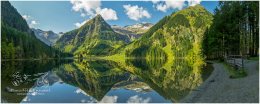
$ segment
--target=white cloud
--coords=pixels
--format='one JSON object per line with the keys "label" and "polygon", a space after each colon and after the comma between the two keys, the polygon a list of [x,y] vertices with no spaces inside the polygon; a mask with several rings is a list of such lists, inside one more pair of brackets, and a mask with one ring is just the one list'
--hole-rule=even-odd
{"label": "white cloud", "polygon": [[99,14],[106,20],[116,20],[118,19],[116,11],[110,8],[101,8],[101,1],[99,0],[72,0],[70,1],[73,6],[72,7],[73,10],[77,12],[80,12],[82,17],[89,16],[91,18],[97,15],[98,14]]}
{"label": "white cloud", "polygon": [[185,5],[185,1],[181,0],[177,1],[170,0],[172,1],[168,0],[167,1],[159,2],[160,3],[155,3],[156,6],[155,6],[157,10],[165,12],[168,10],[166,9],[172,9],[170,8],[174,9],[178,9],[181,10]]}
{"label": "white cloud", "polygon": [[87,100],[83,99],[82,98],[81,103],[85,103],[86,101]]}
{"label": "white cloud", "polygon": [[169,8],[177,9],[181,10],[185,5],[185,1],[180,1],[182,0],[176,1],[174,1],[170,0],[172,1],[168,0],[166,1],[165,2],[166,6]]}
{"label": "white cloud", "polygon": [[95,10],[101,6],[101,1],[97,0],[96,1],[84,0],[73,0],[69,1],[71,2],[73,6],[72,9],[77,12],[85,12],[87,16],[88,15],[93,15],[95,14]]}
{"label": "white cloud", "polygon": [[27,96],[21,101],[25,102],[30,101],[30,100]]}
{"label": "white cloud", "polygon": [[30,29],[31,28],[40,23],[36,22],[38,21],[32,20],[31,21],[29,24]]}
{"label": "white cloud", "polygon": [[34,18],[29,15],[22,15],[22,18],[24,18],[29,26],[31,28],[32,28],[36,25],[39,24],[35,19],[34,21]]}
{"label": "white cloud", "polygon": [[87,96],[90,96],[82,90],[78,88],[75,92],[75,93],[79,94],[83,94]]}
{"label": "white cloud", "polygon": [[34,20],[30,22],[32,23],[30,24],[34,25],[39,24]]}
{"label": "white cloud", "polygon": [[162,4],[158,4],[156,7],[157,10],[161,11],[166,12],[168,8],[167,7],[167,6]]}
{"label": "white cloud", "polygon": [[188,1],[188,5],[193,6],[198,5],[196,4],[200,4],[201,0],[186,0]]}
{"label": "white cloud", "polygon": [[81,17],[85,17],[87,15],[83,13],[80,14]]}
{"label": "white cloud", "polygon": [[137,95],[130,97],[127,101],[127,103],[149,103],[151,99],[152,98],[148,98],[144,99],[140,97]]}
{"label": "white cloud", "polygon": [[90,98],[89,100],[84,100],[86,99],[81,100],[81,102],[88,103],[116,103],[118,98],[118,96],[107,96],[107,95],[103,97],[101,101],[97,101],[95,98],[91,97]]}
{"label": "white cloud", "polygon": [[100,102],[98,103],[116,103],[118,98],[118,96],[104,96]]}
{"label": "white cloud", "polygon": [[116,13],[117,12],[112,9],[106,8],[100,9],[102,8],[97,8],[96,10],[97,14],[99,14],[106,20],[117,20],[118,18]]}
{"label": "white cloud", "polygon": [[[177,1],[171,0],[156,1],[158,0],[154,1],[151,2],[153,3],[155,8],[160,11],[165,12],[169,9],[176,9],[180,10],[184,8],[186,6],[194,6],[198,4],[200,4],[201,0],[176,0]],[[185,4],[186,1],[187,1],[188,4]]]}
{"label": "white cloud", "polygon": [[132,6],[129,4],[127,5],[123,5],[124,8],[126,13],[130,19],[137,21],[142,18],[147,17],[145,18],[150,18],[151,16],[149,12],[142,7],[138,7],[137,5]]}
{"label": "white cloud", "polygon": [[28,19],[32,16],[26,15],[22,15],[22,17],[26,20],[30,20]]}
{"label": "white cloud", "polygon": [[74,24],[77,28],[78,28],[85,24],[88,20],[86,20],[80,23],[78,22]]}

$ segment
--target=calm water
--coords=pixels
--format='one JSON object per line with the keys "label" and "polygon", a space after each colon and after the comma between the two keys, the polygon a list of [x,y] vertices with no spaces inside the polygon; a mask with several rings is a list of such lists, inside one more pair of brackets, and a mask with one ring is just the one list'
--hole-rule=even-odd
{"label": "calm water", "polygon": [[184,60],[176,60],[172,62],[167,62],[164,60],[155,60],[151,61],[143,60],[126,60],[121,62],[117,62],[101,60],[50,60],[46,61],[38,60],[30,61],[2,61],[1,74],[2,81],[1,88],[2,102],[10,102],[23,103],[34,102],[32,103],[40,102],[44,103],[49,102],[53,103],[57,102],[61,103],[66,102],[80,103],[81,102],[89,103],[98,102],[107,102],[112,103],[116,102],[121,103],[164,103],[179,102],[191,93],[190,92],[201,84],[207,78],[211,71],[211,69],[205,68],[195,68],[191,66]]}

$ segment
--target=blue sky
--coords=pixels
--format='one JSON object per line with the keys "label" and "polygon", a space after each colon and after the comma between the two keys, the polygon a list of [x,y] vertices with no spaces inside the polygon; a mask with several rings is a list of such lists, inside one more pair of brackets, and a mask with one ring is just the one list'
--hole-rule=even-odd
{"label": "blue sky", "polygon": [[73,1],[11,1],[11,3],[18,11],[27,21],[30,27],[37,28],[44,30],[51,30],[57,33],[60,32],[67,32],[76,28],[97,14],[101,14],[110,25],[118,25],[122,26],[135,24],[136,23],[145,22],[156,23],[165,16],[170,14],[174,11],[180,10],[194,4],[200,4],[212,13],[216,7],[218,3],[217,1],[207,1],[193,0],[198,2],[190,2],[185,1],[184,3],[178,2],[180,3],[169,3],[161,1],[162,2],[142,1],[94,1],[97,3],[87,2],[80,2],[72,0]]}

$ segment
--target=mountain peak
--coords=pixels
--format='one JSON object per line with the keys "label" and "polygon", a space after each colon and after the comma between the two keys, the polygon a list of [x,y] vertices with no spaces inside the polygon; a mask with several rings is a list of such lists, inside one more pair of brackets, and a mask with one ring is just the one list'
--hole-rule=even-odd
{"label": "mountain peak", "polygon": [[102,18],[101,14],[97,14],[96,17]]}
{"label": "mountain peak", "polygon": [[100,14],[97,14],[96,16],[89,20],[83,25],[80,27],[84,27],[94,23],[94,24],[97,23],[106,23],[106,22]]}
{"label": "mountain peak", "polygon": [[195,9],[202,10],[206,10],[202,5],[198,4],[197,5],[191,6],[186,9]]}
{"label": "mountain peak", "polygon": [[97,14],[93,19],[101,21],[105,21],[101,15],[99,14]]}
{"label": "mountain peak", "polygon": [[82,26],[79,28],[66,33],[57,41],[57,47],[62,47],[65,52],[71,52],[77,55],[85,54],[90,55],[103,55],[107,54],[112,50],[119,48],[113,46],[119,46],[123,45],[127,42],[129,42],[129,40],[127,36],[116,33],[111,27],[103,18],[100,14],[98,14],[93,18],[91,19]]}
{"label": "mountain peak", "polygon": [[[178,17],[183,19],[181,20],[187,20],[188,18],[187,17],[193,17],[198,19],[202,19],[201,16],[206,16],[205,19],[211,19],[211,15],[213,15],[202,6],[203,5],[198,4],[197,5],[191,6],[189,6],[189,7],[182,10],[176,12],[172,14],[171,14],[170,18],[171,17],[179,16]],[[180,21],[176,21],[174,22],[178,22]],[[189,18],[190,19],[192,18]]]}

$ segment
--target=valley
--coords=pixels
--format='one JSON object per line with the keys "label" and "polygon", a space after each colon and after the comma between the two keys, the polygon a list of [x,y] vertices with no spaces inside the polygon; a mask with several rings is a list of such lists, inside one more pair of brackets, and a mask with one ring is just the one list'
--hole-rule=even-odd
{"label": "valley", "polygon": [[[48,2],[44,1],[39,2],[31,1],[1,1],[1,92],[1,102],[8,103],[188,103],[234,103],[254,103],[259,102],[259,97],[257,92],[259,89],[259,1],[205,1],[193,2],[188,0],[182,1],[94,1],[71,0],[71,1]],[[119,4],[116,6],[107,6],[107,3]],[[44,4],[49,8],[42,9],[40,5]],[[28,7],[20,4],[21,2],[28,3]],[[40,9],[47,10],[43,12],[35,11]],[[37,9],[27,9],[35,6]],[[47,11],[50,7],[54,11]],[[57,6],[58,10],[52,4]]]}

